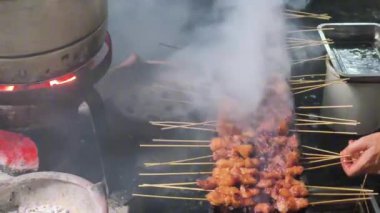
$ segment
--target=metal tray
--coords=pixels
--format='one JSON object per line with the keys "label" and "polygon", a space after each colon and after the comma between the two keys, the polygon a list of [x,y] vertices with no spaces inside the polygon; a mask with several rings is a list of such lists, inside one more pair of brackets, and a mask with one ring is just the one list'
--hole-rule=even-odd
{"label": "metal tray", "polygon": [[[319,25],[318,28],[319,33],[322,40],[329,39],[333,40],[333,44],[324,44],[332,64],[337,72],[341,77],[346,77],[353,81],[380,82],[380,25],[375,23],[329,23]],[[323,30],[327,28],[333,28],[333,30]]]}

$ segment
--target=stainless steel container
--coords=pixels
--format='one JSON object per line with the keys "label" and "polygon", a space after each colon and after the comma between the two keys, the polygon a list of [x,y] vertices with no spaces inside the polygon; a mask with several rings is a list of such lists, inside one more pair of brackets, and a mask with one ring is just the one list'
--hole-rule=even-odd
{"label": "stainless steel container", "polygon": [[13,0],[11,1],[0,1],[0,83],[32,83],[51,78],[64,74],[68,70],[78,66],[88,60],[96,54],[103,45],[106,34],[107,10],[107,0],[66,0],[62,1],[54,0]]}
{"label": "stainless steel container", "polygon": [[[351,104],[355,107],[351,109],[322,109],[320,115],[358,120],[361,124],[357,126],[347,126],[337,125],[331,127],[337,131],[354,131],[361,135],[365,135],[380,129],[380,99],[379,95],[380,87],[380,55],[379,51],[380,25],[372,23],[333,23],[331,24],[323,24],[318,27],[321,38],[324,39],[328,38],[333,40],[335,44],[326,44],[325,46],[331,61],[326,61],[327,73],[326,80],[328,81],[346,78],[350,78],[347,83],[333,85],[325,88],[323,100],[323,105],[340,105]],[[334,30],[324,32],[323,28],[334,28]]]}
{"label": "stainless steel container", "polygon": [[[108,213],[108,208],[105,195],[102,188],[101,184],[95,185],[88,181],[80,177],[64,173],[52,172],[38,172],[14,177],[6,177],[0,180],[0,212],[59,212],[82,213]],[[57,209],[62,211],[53,211]]]}

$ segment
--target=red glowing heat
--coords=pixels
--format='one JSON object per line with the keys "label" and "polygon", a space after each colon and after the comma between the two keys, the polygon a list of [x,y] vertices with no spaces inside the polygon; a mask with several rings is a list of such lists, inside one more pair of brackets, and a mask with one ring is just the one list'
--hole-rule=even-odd
{"label": "red glowing heat", "polygon": [[56,79],[49,81],[49,85],[52,87],[56,85],[60,85],[64,84],[69,83],[76,80],[78,78],[74,75],[69,75],[71,76],[65,76],[61,78],[57,79]]}

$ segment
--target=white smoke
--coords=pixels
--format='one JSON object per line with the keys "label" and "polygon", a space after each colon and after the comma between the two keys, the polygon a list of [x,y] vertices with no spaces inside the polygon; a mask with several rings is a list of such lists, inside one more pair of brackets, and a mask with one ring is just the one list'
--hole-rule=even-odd
{"label": "white smoke", "polygon": [[[241,108],[253,111],[263,96],[264,88],[268,83],[268,77],[276,72],[287,76],[290,72],[290,68],[285,41],[286,32],[285,21],[283,15],[283,0],[267,0],[263,1],[245,0],[198,0],[199,7],[194,6],[196,0],[189,1],[149,0],[132,0],[124,21],[131,24],[120,25],[136,30],[135,39],[130,39],[148,46],[135,49],[139,54],[140,48],[146,51],[161,42],[177,43],[175,41],[183,41],[182,49],[176,52],[169,60],[180,67],[176,71],[157,75],[154,84],[159,84],[161,88],[141,86],[132,90],[130,84],[125,82],[122,72],[114,75],[118,77],[109,76],[103,79],[101,92],[105,99],[110,99],[125,115],[146,119],[150,117],[165,119],[171,116],[184,117],[196,110],[204,112],[215,112],[217,106],[226,96],[235,100],[239,103]],[[120,38],[129,35],[118,32]],[[172,88],[165,91],[162,86]],[[203,6],[208,8],[204,10],[198,9]],[[118,19],[119,25],[124,19]],[[172,92],[176,89],[184,92]],[[135,23],[127,18],[132,17]],[[162,99],[169,99],[175,101],[167,101]],[[125,78],[131,77],[125,74]],[[141,34],[140,38],[136,34]]]}
{"label": "white smoke", "polygon": [[[201,82],[209,87],[210,96],[208,101],[214,101],[218,102],[226,96],[232,97],[241,103],[241,107],[245,107],[251,110],[258,104],[262,97],[264,86],[267,84],[268,76],[275,73],[289,74],[290,68],[285,42],[285,26],[283,14],[283,5],[281,0],[252,1],[244,0],[220,0],[214,5],[213,13],[222,13],[222,22],[207,26],[198,30],[196,40],[191,44],[171,58],[178,64],[186,62],[187,74],[181,74],[177,81],[185,80],[194,84]],[[198,97],[193,97],[193,101],[197,101]]]}

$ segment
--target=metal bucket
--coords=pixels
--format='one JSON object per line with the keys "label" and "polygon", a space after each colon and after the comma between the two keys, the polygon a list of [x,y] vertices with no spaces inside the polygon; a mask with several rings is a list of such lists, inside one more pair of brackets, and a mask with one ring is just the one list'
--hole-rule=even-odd
{"label": "metal bucket", "polygon": [[106,200],[101,185],[95,185],[80,177],[68,174],[55,172],[36,172],[12,178],[7,178],[0,181],[0,212],[19,212],[23,213],[28,212],[50,212],[90,213],[107,213],[108,211]]}

